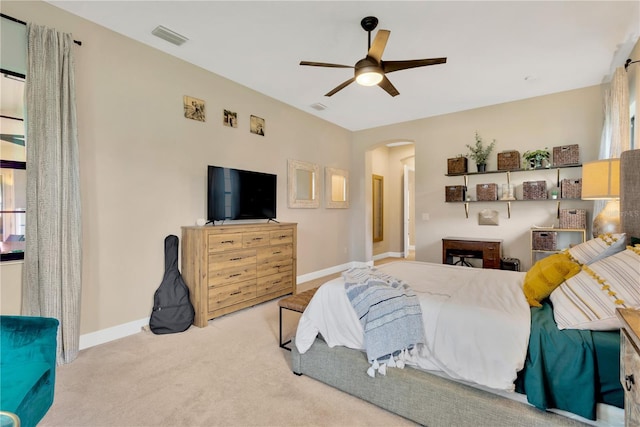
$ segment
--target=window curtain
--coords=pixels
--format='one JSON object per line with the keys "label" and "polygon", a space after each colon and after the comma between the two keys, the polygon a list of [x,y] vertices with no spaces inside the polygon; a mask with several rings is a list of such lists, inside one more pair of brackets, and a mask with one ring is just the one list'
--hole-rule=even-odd
{"label": "window curtain", "polygon": [[605,90],[604,99],[605,118],[601,142],[599,157],[600,159],[615,158],[619,158],[622,151],[630,149],[630,107],[628,78],[624,67],[618,67],[614,73],[611,82]]}
{"label": "window curtain", "polygon": [[[617,67],[609,84],[605,89],[604,96],[604,122],[600,147],[599,159],[619,158],[623,151],[630,149],[630,106],[628,78],[624,67]],[[597,216],[604,208],[607,203],[607,200],[595,200],[593,217]]]}
{"label": "window curtain", "polygon": [[22,298],[22,311],[23,315],[53,317],[59,320],[57,363],[64,364],[73,361],[77,356],[79,348],[80,299],[81,285],[81,223],[78,150],[75,95],[73,44],[72,36],[45,27],[27,24],[27,66],[25,92],[26,105],[27,171],[26,241]]}

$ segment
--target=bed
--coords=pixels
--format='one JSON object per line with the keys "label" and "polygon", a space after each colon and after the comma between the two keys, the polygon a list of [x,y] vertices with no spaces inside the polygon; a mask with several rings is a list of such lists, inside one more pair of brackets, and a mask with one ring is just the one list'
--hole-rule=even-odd
{"label": "bed", "polygon": [[[624,247],[583,264],[589,266],[569,277],[549,295],[539,298],[540,307],[530,307],[522,291],[526,273],[478,269],[417,262],[402,262],[383,265],[376,270],[409,285],[422,310],[421,315],[424,321],[424,341],[398,356],[405,368],[388,368],[383,376],[365,344],[362,326],[344,290],[350,276],[335,279],[321,286],[301,317],[292,350],[292,369],[294,373],[307,375],[423,425],[435,426],[466,425],[521,426],[592,424],[606,426],[624,425],[619,379],[619,332],[607,324],[594,323],[594,332],[588,325],[579,331],[565,325],[560,332],[555,323],[571,300],[570,290],[603,274],[601,270],[627,253],[633,268],[637,268],[637,258]],[[640,149],[623,153],[621,160],[621,221],[626,240],[633,236],[640,236],[640,209],[638,173],[640,162]],[[617,288],[619,300],[631,304],[633,298]],[[581,322],[566,315],[562,322]],[[584,246],[592,250],[595,239]],[[615,245],[606,241],[605,250]]]}

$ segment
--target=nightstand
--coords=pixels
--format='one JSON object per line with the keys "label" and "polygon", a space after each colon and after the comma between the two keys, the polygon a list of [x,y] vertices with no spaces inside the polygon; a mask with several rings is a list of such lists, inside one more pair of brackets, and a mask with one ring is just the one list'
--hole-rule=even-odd
{"label": "nightstand", "polygon": [[621,347],[620,380],[624,390],[625,396],[624,400],[625,408],[625,426],[636,426],[640,425],[640,310],[628,309],[623,309],[619,308],[616,313],[622,324],[621,335]]}

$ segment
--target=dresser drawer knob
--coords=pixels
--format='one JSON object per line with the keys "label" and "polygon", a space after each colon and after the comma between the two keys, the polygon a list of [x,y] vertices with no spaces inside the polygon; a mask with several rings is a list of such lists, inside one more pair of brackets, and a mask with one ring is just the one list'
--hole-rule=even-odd
{"label": "dresser drawer knob", "polygon": [[625,375],[625,387],[627,391],[631,391],[632,388],[635,383],[634,375],[632,374],[628,374],[630,375]]}

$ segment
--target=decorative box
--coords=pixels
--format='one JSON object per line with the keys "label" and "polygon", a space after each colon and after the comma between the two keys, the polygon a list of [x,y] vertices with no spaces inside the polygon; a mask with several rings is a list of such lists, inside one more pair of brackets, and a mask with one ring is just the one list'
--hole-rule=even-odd
{"label": "decorative box", "polygon": [[520,152],[513,150],[511,151],[504,151],[497,154],[498,170],[513,170],[520,169]]}
{"label": "decorative box", "polygon": [[564,229],[568,228],[571,229],[586,229],[586,209],[560,209],[559,214],[559,228]]}
{"label": "decorative box", "polygon": [[498,199],[498,190],[497,184],[493,183],[486,184],[476,184],[476,196],[478,201],[494,201]]}
{"label": "decorative box", "polygon": [[552,251],[557,249],[557,232],[553,231],[532,231],[532,250],[545,250]]}
{"label": "decorative box", "polygon": [[561,198],[566,199],[580,199],[581,197],[582,183],[582,179],[563,179],[561,182]]}
{"label": "decorative box", "polygon": [[467,170],[468,164],[468,159],[465,157],[457,157],[455,158],[451,158],[447,159],[447,174],[459,174],[466,173],[468,169]]}
{"label": "decorative box", "polygon": [[531,200],[546,199],[548,198],[546,188],[546,181],[524,181],[523,184],[523,200]]}
{"label": "decorative box", "polygon": [[459,185],[452,186],[445,186],[445,202],[456,202],[465,200],[465,186]]}
{"label": "decorative box", "polygon": [[578,164],[580,163],[579,156],[579,144],[574,144],[570,145],[553,147],[553,165],[556,166]]}

